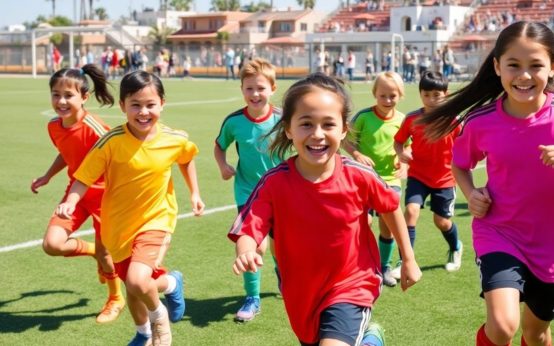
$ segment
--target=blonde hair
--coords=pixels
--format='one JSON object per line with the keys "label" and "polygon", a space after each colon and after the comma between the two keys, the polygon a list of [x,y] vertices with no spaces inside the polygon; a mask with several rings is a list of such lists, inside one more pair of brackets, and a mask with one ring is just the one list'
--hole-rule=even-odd
{"label": "blonde hair", "polygon": [[270,82],[271,86],[275,86],[276,76],[276,71],[274,66],[268,61],[264,59],[260,58],[255,58],[249,61],[244,65],[240,71],[240,76],[241,84],[246,78],[262,74],[266,79]]}
{"label": "blonde hair", "polygon": [[392,81],[397,87],[399,94],[400,98],[404,97],[405,93],[404,83],[401,77],[398,73],[390,71],[385,71],[387,72],[382,72],[378,74],[373,84],[372,90],[372,94],[375,96],[378,86],[379,82],[386,80]]}

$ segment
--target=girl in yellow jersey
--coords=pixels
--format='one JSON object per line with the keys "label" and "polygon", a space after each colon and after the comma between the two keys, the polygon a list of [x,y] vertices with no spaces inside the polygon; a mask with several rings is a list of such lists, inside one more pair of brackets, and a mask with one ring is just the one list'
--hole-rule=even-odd
{"label": "girl in yellow jersey", "polygon": [[[177,206],[171,175],[171,167],[174,162],[178,164],[191,194],[192,209],[195,215],[203,214],[204,206],[199,193],[195,164],[193,158],[198,152],[197,146],[189,140],[185,132],[171,129],[158,123],[165,102],[163,85],[158,77],[144,71],[135,71],[123,77],[120,88],[120,107],[127,117],[127,123],[114,128],[101,138],[89,153],[75,174],[76,180],[68,194],[66,201],[58,206],[57,213],[60,217],[70,217],[76,205],[88,188],[99,176],[105,175],[106,188],[102,203],[102,241],[112,255],[117,273],[125,283],[127,292],[127,302],[138,332],[128,345],[171,345],[171,334],[169,321],[176,322],[183,317],[185,309],[182,273],[175,271],[168,273],[162,263],[176,224]],[[157,292],[164,292],[168,307],[162,305]]]}

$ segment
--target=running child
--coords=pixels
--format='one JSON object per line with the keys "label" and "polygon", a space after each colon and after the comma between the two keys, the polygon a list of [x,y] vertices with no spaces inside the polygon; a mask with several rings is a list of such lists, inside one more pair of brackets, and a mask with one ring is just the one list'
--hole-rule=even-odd
{"label": "running child", "polygon": [[[256,58],[246,63],[240,71],[241,90],[247,106],[232,113],[225,118],[215,142],[214,155],[223,179],[227,180],[234,176],[234,194],[239,214],[248,198],[261,177],[266,171],[276,166],[281,161],[270,154],[268,150],[270,139],[266,136],[279,120],[281,112],[270,104],[270,98],[276,90],[276,78],[274,66],[264,59]],[[243,322],[252,320],[260,311],[260,291],[261,271],[243,273],[244,287],[246,294],[244,303],[237,313],[235,320]],[[227,163],[226,154],[227,150],[234,141],[239,160],[236,168]],[[258,248],[259,254],[263,256],[267,248],[267,241],[263,241]]]}
{"label": "running child", "polygon": [[[112,255],[117,273],[125,283],[128,305],[138,332],[128,345],[149,345],[151,340],[154,345],[170,345],[172,339],[169,321],[176,322],[182,319],[185,309],[182,274],[177,271],[167,272],[162,263],[176,225],[177,211],[176,198],[171,175],[172,163],[177,163],[189,189],[193,213],[200,216],[205,206],[199,195],[194,158],[198,151],[196,145],[188,140],[188,136],[184,131],[174,130],[158,123],[165,101],[163,85],[158,77],[144,71],[133,71],[122,78],[120,89],[120,107],[127,117],[127,123],[111,130],[96,143],[74,175],[76,179],[71,188],[66,200],[58,206],[57,213],[60,217],[69,218],[75,211],[76,205],[94,181],[104,174],[106,178],[106,189],[102,203],[102,240]],[[167,303],[167,310],[160,300],[157,292],[164,292]]]}
{"label": "running child", "polygon": [[367,327],[372,306],[380,293],[382,285],[377,244],[368,223],[368,210],[373,209],[379,212],[393,234],[405,259],[402,270],[401,286],[405,290],[419,280],[421,274],[409,244],[405,222],[399,204],[399,195],[381,179],[372,168],[358,163],[337,153],[347,133],[347,119],[350,109],[350,100],[341,82],[321,73],[315,73],[293,84],[284,96],[282,120],[274,128],[275,139],[270,148],[271,152],[283,158],[293,149],[298,153],[266,173],[259,182],[229,232],[229,238],[236,242],[237,255],[232,269],[237,274],[247,271],[256,272],[263,264],[263,259],[256,250],[271,230],[274,238],[275,252],[282,279],[282,294],[291,326],[302,345],[353,345],[368,344],[372,334],[363,332]]}
{"label": "running child", "polygon": [[[404,95],[404,84],[400,75],[391,71],[378,74],[373,85],[372,91],[377,103],[372,107],[361,110],[354,116],[351,122],[351,129],[352,145],[347,140],[343,146],[357,162],[367,165],[373,168],[390,187],[400,195],[401,191],[401,183],[400,178],[406,175],[406,165],[399,162],[394,149],[394,136],[398,131],[405,115],[395,108],[398,102]],[[381,261],[381,270],[383,274],[383,282],[386,286],[395,287],[398,281],[391,275],[391,263],[395,245],[393,236],[383,219],[379,218],[379,237],[378,241]]]}
{"label": "running child", "polygon": [[[456,116],[460,113],[463,128],[453,147],[453,167],[454,175],[468,202],[468,207],[473,217],[473,243],[480,271],[482,294],[486,303],[487,319],[477,332],[476,345],[510,345],[521,322],[522,332],[521,345],[552,345],[551,322],[554,316],[554,231],[551,221],[554,210],[553,196],[554,192],[554,111],[553,107],[554,75],[554,33],[542,23],[519,21],[505,28],[499,35],[495,45],[472,82],[452,95],[447,102],[423,117],[431,137],[438,138],[450,132],[456,125]],[[487,180],[485,186],[476,185],[472,176],[472,171],[481,160],[486,160]],[[520,302],[525,304],[520,314]]]}
{"label": "running child", "polygon": [[[448,134],[434,141],[430,141],[425,135],[425,127],[414,122],[420,119],[422,115],[435,109],[444,99],[448,91],[448,80],[441,73],[428,71],[421,76],[419,87],[420,97],[423,103],[423,107],[408,114],[394,138],[394,148],[401,162],[409,165],[405,196],[405,216],[412,248],[415,242],[417,222],[426,199],[430,196],[431,209],[435,226],[440,230],[449,247],[445,269],[449,272],[457,271],[461,268],[463,245],[458,236],[457,226],[451,219],[454,214],[454,208],[456,196],[456,183],[452,173],[452,146],[460,128],[456,127]],[[392,273],[395,277],[399,277],[399,268]],[[406,146],[407,140],[411,140],[410,146]]]}
{"label": "running child", "polygon": [[[74,174],[88,152],[100,137],[108,131],[109,127],[98,117],[88,112],[84,106],[92,92],[101,105],[113,105],[114,99],[108,89],[108,85],[103,71],[93,64],[87,64],[78,69],[61,69],[52,75],[49,82],[52,106],[57,115],[48,124],[48,134],[59,153],[45,174],[33,180],[31,190],[37,194],[40,187],[48,184],[51,178],[66,167],[69,179],[63,200],[75,179]],[[43,249],[47,255],[68,257],[89,256],[96,258],[100,283],[107,283],[109,297],[96,319],[99,324],[116,320],[126,303],[120,288],[120,280],[114,270],[112,259],[100,240],[100,208],[102,196],[104,192],[104,180],[101,175],[97,180],[92,182],[91,187],[78,204],[71,218],[63,219],[54,213],[49,222],[43,241]],[[93,243],[71,236],[90,216],[93,220],[93,227],[95,231],[95,242]],[[90,91],[90,87],[87,75],[93,83],[94,91]]]}

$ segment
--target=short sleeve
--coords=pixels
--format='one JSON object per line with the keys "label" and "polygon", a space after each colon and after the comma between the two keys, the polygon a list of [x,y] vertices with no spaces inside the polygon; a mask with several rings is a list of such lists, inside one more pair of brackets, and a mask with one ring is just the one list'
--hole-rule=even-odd
{"label": "short sleeve", "polygon": [[75,179],[76,179],[88,186],[90,186],[98,180],[105,172],[107,168],[108,157],[109,151],[109,145],[95,146],[86,156],[75,173],[74,174]]}
{"label": "short sleeve", "polygon": [[221,150],[225,151],[231,144],[234,140],[234,137],[232,129],[232,121],[229,120],[231,119],[226,119],[221,126],[219,134],[216,139],[216,143],[219,147]]}
{"label": "short sleeve", "polygon": [[177,159],[177,163],[180,164],[185,164],[189,162],[198,154],[199,150],[197,146],[193,142],[186,140],[183,146],[181,154]]}
{"label": "short sleeve", "polygon": [[474,122],[468,122],[462,129],[454,141],[453,152],[453,164],[458,167],[465,170],[473,169],[477,164],[477,163],[485,158],[485,153],[479,149],[479,144],[477,140],[478,136],[475,132],[475,128],[472,126]]}
{"label": "short sleeve", "polygon": [[399,194],[375,173],[366,175],[366,179],[368,186],[368,192],[369,208],[372,209],[381,214],[395,211],[398,207],[400,202]]}
{"label": "short sleeve", "polygon": [[410,117],[405,117],[399,129],[395,135],[394,137],[394,141],[403,144],[407,142],[411,135],[411,130],[412,122]]}
{"label": "short sleeve", "polygon": [[361,114],[363,113],[359,113],[353,117],[350,124],[351,128],[351,130],[349,133],[349,139],[355,143],[356,145],[358,142],[358,140],[363,129],[364,125],[364,119],[365,117]]}

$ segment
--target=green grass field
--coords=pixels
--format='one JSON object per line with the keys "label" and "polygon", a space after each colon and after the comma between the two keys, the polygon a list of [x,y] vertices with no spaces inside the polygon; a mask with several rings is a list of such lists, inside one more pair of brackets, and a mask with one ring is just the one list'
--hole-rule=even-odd
{"label": "green grass field", "polygon": [[[61,197],[67,183],[66,173],[61,173],[34,196],[29,187],[32,179],[45,173],[56,154],[46,131],[47,120],[53,116],[50,106],[47,79],[1,78],[0,83],[0,103],[4,111],[0,133],[2,173],[0,177],[0,273],[0,345],[125,345],[135,333],[132,320],[127,309],[115,323],[96,326],[94,318],[106,299],[106,288],[98,283],[95,263],[89,258],[64,258],[46,256],[39,245],[8,251],[8,246],[41,239],[50,215]],[[184,320],[172,326],[174,345],[296,345],[297,341],[289,326],[272,267],[265,267],[262,283],[262,312],[252,323],[234,324],[233,317],[243,298],[242,280],[231,272],[235,246],[225,237],[236,213],[234,207],[197,218],[184,218],[179,221],[165,264],[184,273],[186,282],[187,311]],[[423,272],[422,281],[408,291],[385,287],[374,309],[374,320],[384,325],[388,345],[398,346],[419,345],[473,345],[475,332],[485,319],[484,303],[479,297],[479,282],[471,242],[470,217],[462,194],[458,197],[456,221],[465,246],[464,263],[460,272],[448,274],[443,268],[446,259],[447,245],[433,224],[428,209],[424,210],[418,226],[416,255]],[[232,183],[222,181],[212,154],[214,139],[225,116],[243,105],[238,82],[217,80],[169,80],[165,83],[167,102],[161,121],[172,127],[185,129],[200,149],[197,163],[200,187],[207,210],[233,205]],[[368,84],[353,84],[351,88],[355,111],[374,103]],[[123,124],[124,118],[118,107],[100,109],[90,100],[87,107],[111,125]],[[417,88],[411,84],[398,108],[405,113],[420,106]],[[189,213],[188,192],[180,175],[175,174],[181,214]],[[278,105],[290,81],[279,81],[274,103]],[[475,173],[480,181],[484,181],[483,169]],[[93,240],[92,234],[84,239]]]}

